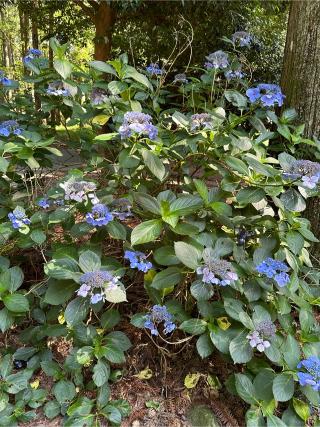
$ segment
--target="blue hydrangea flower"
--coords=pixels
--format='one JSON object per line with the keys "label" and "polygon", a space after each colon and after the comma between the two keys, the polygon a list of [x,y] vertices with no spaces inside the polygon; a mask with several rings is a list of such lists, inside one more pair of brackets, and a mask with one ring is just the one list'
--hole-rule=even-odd
{"label": "blue hydrangea flower", "polygon": [[320,163],[307,160],[297,160],[292,163],[290,167],[282,176],[286,179],[291,179],[295,180],[300,178],[302,182],[301,186],[311,189],[314,189],[318,184],[320,180]]}
{"label": "blue hydrangea flower", "polygon": [[228,54],[221,50],[219,50],[215,52],[210,54],[211,55],[206,56],[207,61],[204,65],[208,70],[213,69],[217,70],[227,68],[229,65],[229,59]]}
{"label": "blue hydrangea flower", "polygon": [[0,84],[2,84],[4,86],[11,86],[13,84],[13,80],[12,80],[5,76],[3,71],[0,70]]}
{"label": "blue hydrangea flower", "polygon": [[229,70],[224,73],[225,76],[227,80],[237,79],[241,79],[246,76],[245,75],[244,72],[243,74],[240,68],[236,70]]}
{"label": "blue hydrangea flower", "polygon": [[26,55],[23,59],[24,62],[27,63],[31,61],[36,58],[39,58],[44,53],[41,50],[33,48],[29,48]]}
{"label": "blue hydrangea flower", "polygon": [[49,83],[47,90],[46,88],[46,92],[48,95],[59,96],[69,96],[70,94],[69,90],[65,88],[64,87],[63,82],[59,81],[56,81]]}
{"label": "blue hydrangea flower", "polygon": [[100,227],[101,226],[107,225],[109,222],[113,220],[113,216],[106,205],[99,203],[95,205],[94,205],[91,212],[86,214],[86,222],[91,225]]}
{"label": "blue hydrangea flower", "polygon": [[27,216],[26,215],[25,211],[22,207],[18,206],[13,210],[13,212],[8,213],[8,217],[12,224],[13,228],[18,229],[22,228],[25,225],[29,225],[31,222]]}
{"label": "blue hydrangea flower", "polygon": [[125,113],[123,122],[119,129],[119,133],[122,139],[128,138],[134,134],[147,135],[149,139],[154,140],[157,138],[158,133],[158,129],[153,125],[151,121],[152,119],[150,115],[138,112],[129,112]]}
{"label": "blue hydrangea flower", "polygon": [[96,187],[95,183],[82,180],[77,180],[73,177],[64,182],[59,185],[64,190],[65,194],[65,200],[72,200],[80,203],[85,202],[89,200],[94,204],[100,203],[95,194]]}
{"label": "blue hydrangea flower", "polygon": [[251,88],[246,91],[246,94],[252,104],[253,103],[260,102],[262,106],[267,107],[271,107],[276,105],[281,106],[283,105],[283,101],[285,97],[282,93],[279,85],[273,84],[258,84],[257,87]]}
{"label": "blue hydrangea flower", "polygon": [[210,114],[206,113],[201,113],[197,114],[193,114],[191,117],[190,126],[191,131],[199,129],[208,130],[212,129],[213,125],[212,117]]}
{"label": "blue hydrangea flower", "polygon": [[237,31],[232,35],[232,39],[233,43],[238,45],[241,47],[250,47],[252,39],[251,35],[248,32],[244,31]]}
{"label": "blue hydrangea flower", "polygon": [[310,385],[314,391],[320,391],[320,361],[319,357],[315,356],[311,356],[306,359],[301,361],[297,366],[298,370],[302,368],[305,370],[297,372],[298,379],[301,386],[306,386]]}
{"label": "blue hydrangea flower", "polygon": [[269,257],[257,266],[256,269],[259,273],[264,275],[270,279],[274,279],[279,287],[283,287],[287,285],[290,280],[290,276],[286,273],[289,271],[289,267],[285,262],[279,261]]}
{"label": "blue hydrangea flower", "polygon": [[147,256],[143,253],[138,251],[132,251],[126,250],[123,258],[129,260],[131,269],[132,268],[136,268],[140,271],[144,272],[145,273],[152,268],[152,264],[153,263],[146,261]]}
{"label": "blue hydrangea flower", "polygon": [[0,135],[8,137],[8,136],[13,135],[19,135],[22,133],[22,129],[19,126],[18,122],[14,120],[8,120],[1,123],[0,124]]}
{"label": "blue hydrangea flower", "polygon": [[157,63],[151,63],[150,65],[146,67],[146,70],[149,74],[154,75],[160,75],[164,74],[165,71],[162,69],[161,69]]}
{"label": "blue hydrangea flower", "polygon": [[83,274],[80,278],[80,285],[81,285],[77,291],[77,295],[83,297],[90,296],[90,300],[92,304],[96,304],[100,301],[105,299],[105,295],[108,291],[116,289],[118,285],[119,279],[118,277],[112,275],[109,271],[98,270],[96,271],[88,272]]}
{"label": "blue hydrangea flower", "polygon": [[172,332],[176,328],[176,324],[173,322],[174,318],[172,314],[168,312],[166,306],[154,305],[149,313],[145,316],[145,320],[144,327],[150,330],[152,335],[159,336],[158,325],[162,323],[164,328],[163,331],[166,335]]}
{"label": "blue hydrangea flower", "polygon": [[222,259],[218,259],[213,257],[209,251],[205,250],[203,253],[203,257],[205,265],[197,268],[197,274],[202,275],[202,282],[209,284],[215,284],[221,286],[226,286],[237,280],[238,280],[238,275],[234,272],[233,267],[231,263]]}
{"label": "blue hydrangea flower", "polygon": [[50,206],[50,201],[47,197],[43,198],[37,201],[37,205],[42,208],[44,209],[48,209]]}

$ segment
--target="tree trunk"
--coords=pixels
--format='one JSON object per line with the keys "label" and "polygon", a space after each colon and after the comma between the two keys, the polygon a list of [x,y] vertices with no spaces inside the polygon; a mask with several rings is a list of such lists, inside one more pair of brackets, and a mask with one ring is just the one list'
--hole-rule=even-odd
{"label": "tree trunk", "polygon": [[94,17],[95,32],[94,47],[94,57],[96,60],[105,61],[109,58],[111,50],[111,46],[112,32],[114,21],[114,11],[109,4],[105,1],[101,1],[98,6],[95,12]]}
{"label": "tree trunk", "polygon": [[[284,58],[284,63],[281,84],[283,91],[286,96],[286,106],[293,107],[297,110],[301,119],[305,124],[305,135],[310,138],[320,138],[320,82],[319,78],[320,68],[320,2],[316,0],[310,0],[306,1],[292,1],[290,8],[287,35]],[[320,239],[320,201],[318,197],[307,199],[307,205],[306,216],[310,220],[312,229],[315,235]],[[312,247],[312,254],[320,260],[320,245],[317,244]],[[309,155],[304,155],[305,159]]]}

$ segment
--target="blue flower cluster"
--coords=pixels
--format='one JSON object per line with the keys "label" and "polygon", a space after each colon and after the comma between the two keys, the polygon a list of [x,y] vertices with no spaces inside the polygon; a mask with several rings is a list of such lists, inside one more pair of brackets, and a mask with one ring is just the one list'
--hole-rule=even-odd
{"label": "blue flower cluster", "polygon": [[310,189],[314,189],[318,184],[320,180],[320,163],[307,160],[295,160],[289,170],[284,173],[283,176],[286,179],[292,179],[296,180],[301,178],[302,186]]}
{"label": "blue flower cluster", "polygon": [[152,308],[150,313],[145,316],[145,320],[144,327],[150,330],[152,335],[158,336],[159,334],[157,327],[160,323],[163,323],[164,328],[163,330],[164,334],[168,334],[172,332],[176,328],[176,324],[173,322],[174,318],[172,314],[168,312],[166,306],[154,305]]}
{"label": "blue flower cluster", "polygon": [[[83,274],[80,278],[80,283],[81,285],[77,292],[77,296],[86,297],[90,294],[90,300],[93,305],[105,299],[105,292],[116,289],[118,285],[118,277],[113,276],[110,272],[101,270],[89,272]],[[94,291],[98,289],[98,293]]]}
{"label": "blue flower cluster", "polygon": [[106,225],[111,221],[113,220],[113,214],[111,213],[106,205],[99,203],[94,205],[91,212],[86,214],[86,222],[91,225],[100,227]]}
{"label": "blue flower cluster", "polygon": [[11,134],[15,135],[19,135],[22,133],[22,129],[19,126],[18,122],[14,120],[8,120],[1,123],[0,124],[0,135],[3,136],[7,137],[11,135]]}
{"label": "blue flower cluster", "polygon": [[23,228],[24,225],[29,225],[31,222],[27,216],[26,215],[25,211],[22,207],[18,206],[13,210],[13,212],[8,213],[8,217],[12,224],[13,228],[18,229]]}
{"label": "blue flower cluster", "polygon": [[261,322],[257,325],[255,330],[245,337],[249,340],[249,345],[253,348],[257,348],[258,351],[262,352],[271,345],[269,339],[275,336],[276,328],[272,321],[266,320]]}
{"label": "blue flower cluster", "polygon": [[47,197],[44,197],[40,199],[36,202],[37,206],[43,208],[43,209],[47,209],[51,206],[54,205],[58,206],[62,206],[64,205],[64,201],[63,199],[51,200]]}
{"label": "blue flower cluster", "polygon": [[229,65],[229,59],[228,54],[221,50],[219,50],[215,52],[210,54],[211,55],[206,56],[207,61],[204,65],[208,70],[213,69],[217,70],[227,68]]}
{"label": "blue flower cluster", "polygon": [[150,65],[146,67],[146,70],[149,74],[154,75],[160,75],[164,74],[165,71],[162,69],[161,69],[157,63],[151,63]]}
{"label": "blue flower cluster", "polygon": [[197,268],[197,274],[202,275],[202,282],[209,284],[216,284],[220,286],[225,286],[229,285],[233,282],[238,279],[238,275],[234,271],[231,263],[222,259],[215,259],[205,259],[205,265]]}
{"label": "blue flower cluster", "polygon": [[232,36],[232,40],[235,45],[239,45],[241,47],[250,47],[252,39],[251,35],[248,32],[244,31],[236,31]]}
{"label": "blue flower cluster", "polygon": [[290,280],[290,276],[286,273],[290,270],[287,264],[281,261],[279,261],[269,257],[257,266],[256,269],[259,273],[264,275],[271,279],[275,280],[279,287],[283,287],[287,285]]}
{"label": "blue flower cluster", "polygon": [[153,125],[151,121],[152,119],[150,115],[138,112],[132,112],[127,112],[125,113],[123,122],[119,129],[119,133],[122,139],[128,138],[134,134],[143,134],[148,136],[152,140],[156,140],[158,133],[158,129]]}
{"label": "blue flower cluster", "polygon": [[69,90],[65,88],[64,89],[63,82],[59,81],[55,81],[50,83],[49,84],[46,92],[48,95],[61,96],[69,96],[70,94]]}
{"label": "blue flower cluster", "polygon": [[303,372],[297,372],[298,379],[301,386],[306,386],[310,385],[314,391],[320,391],[320,359],[316,356],[311,356],[306,359],[301,361],[297,366],[298,369],[304,368]]}
{"label": "blue flower cluster", "polygon": [[36,58],[39,58],[44,53],[41,50],[33,48],[29,48],[26,55],[23,59],[24,62],[27,63],[31,61]]}
{"label": "blue flower cluster", "polygon": [[115,217],[122,221],[133,215],[131,211],[131,205],[129,200],[125,198],[121,198],[119,199],[115,199],[112,203],[112,207],[114,210],[113,209],[112,213]]}
{"label": "blue flower cluster", "polygon": [[283,105],[283,101],[285,97],[282,93],[281,89],[278,85],[274,84],[268,84],[262,83],[264,84],[259,84],[255,87],[251,88],[246,91],[246,94],[249,99],[251,103],[260,102],[262,106],[267,107],[271,107],[276,105],[281,106]]}
{"label": "blue flower cluster", "polygon": [[210,114],[206,113],[201,113],[197,114],[193,114],[191,117],[190,127],[191,131],[199,129],[203,129],[204,130],[208,129],[212,129],[213,125],[212,117]]}
{"label": "blue flower cluster", "polygon": [[5,76],[3,71],[0,71],[0,84],[2,84],[4,86],[11,86],[13,83],[13,81]]}
{"label": "blue flower cluster", "polygon": [[125,259],[129,260],[131,269],[132,268],[136,268],[140,271],[144,272],[145,273],[152,268],[152,263],[147,261],[146,260],[147,256],[143,253],[138,251],[132,251],[126,250],[124,254],[124,259]]}
{"label": "blue flower cluster", "polygon": [[246,76],[245,75],[244,72],[243,74],[240,68],[236,70],[229,70],[224,73],[227,80],[238,79],[240,79]]}

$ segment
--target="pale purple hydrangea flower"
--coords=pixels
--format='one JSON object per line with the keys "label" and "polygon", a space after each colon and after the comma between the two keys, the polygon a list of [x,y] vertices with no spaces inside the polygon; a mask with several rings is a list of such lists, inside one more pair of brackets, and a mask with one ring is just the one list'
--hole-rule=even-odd
{"label": "pale purple hydrangea flower", "polygon": [[17,206],[13,211],[8,214],[8,217],[11,222],[12,226],[14,229],[18,229],[23,228],[24,225],[29,225],[31,222],[27,216],[26,215],[24,208]]}
{"label": "pale purple hydrangea flower", "polygon": [[181,73],[177,74],[176,74],[174,78],[173,83],[188,83],[188,81],[186,75],[187,74]]}
{"label": "pale purple hydrangea flower", "polygon": [[70,94],[69,90],[65,88],[63,82],[59,81],[55,81],[50,83],[49,84],[46,92],[48,95],[59,96],[69,96]]}
{"label": "pale purple hydrangea flower", "polygon": [[215,70],[227,68],[229,65],[229,59],[228,54],[221,50],[219,50],[206,56],[207,62],[206,61],[205,66],[208,70],[212,69],[216,69]]}
{"label": "pale purple hydrangea flower", "polygon": [[123,122],[119,129],[119,133],[122,139],[129,138],[134,134],[143,135],[147,135],[149,139],[154,140],[157,138],[158,133],[158,129],[153,125],[151,121],[152,119],[150,115],[144,113],[132,111],[125,113]]}
{"label": "pale purple hydrangea flower", "polygon": [[160,75],[164,74],[165,71],[159,67],[160,66],[156,63],[151,63],[150,65],[146,67],[146,71],[151,75]]}
{"label": "pale purple hydrangea flower", "polygon": [[176,324],[173,322],[174,318],[172,314],[168,312],[166,306],[154,305],[152,308],[150,313],[145,316],[145,320],[144,327],[150,330],[152,335],[159,336],[159,332],[157,326],[162,323],[164,327],[163,331],[166,335],[172,332],[176,328]]}
{"label": "pale purple hydrangea flower", "polygon": [[92,105],[100,105],[105,103],[108,99],[108,93],[105,89],[96,87],[92,89],[92,91],[90,97]]}
{"label": "pale purple hydrangea flower", "polygon": [[89,200],[89,198],[94,205],[99,202],[95,194],[96,186],[97,185],[92,182],[81,180],[77,181],[75,178],[71,178],[65,182],[59,185],[64,189],[65,195],[65,200],[72,200],[81,203]]}
{"label": "pale purple hydrangea flower", "polygon": [[318,184],[320,180],[320,163],[307,160],[297,160],[292,163],[291,167],[282,175],[286,179],[301,179],[302,183],[301,185],[309,189],[314,189]]}
{"label": "pale purple hydrangea flower", "polygon": [[11,135],[19,135],[22,133],[22,129],[19,126],[18,122],[15,120],[8,120],[0,123],[0,134],[1,136],[5,136],[7,137]]}
{"label": "pale purple hydrangea flower", "polygon": [[133,215],[131,211],[131,204],[129,200],[125,198],[119,198],[121,199],[116,199],[112,202],[111,206],[113,210],[112,213],[115,217],[122,221]]}
{"label": "pale purple hydrangea flower", "polygon": [[241,79],[246,76],[245,75],[241,70],[241,68],[240,68],[236,70],[229,70],[225,72],[225,76],[227,80],[237,79]]}
{"label": "pale purple hydrangea flower", "polygon": [[241,47],[250,47],[252,41],[252,37],[248,32],[244,31],[237,31],[232,35],[232,39],[233,43],[238,45]]}
{"label": "pale purple hydrangea flower", "polygon": [[304,371],[297,372],[298,379],[301,386],[311,386],[314,391],[320,391],[320,361],[319,357],[313,355],[303,360],[297,365],[297,369],[304,369]]}
{"label": "pale purple hydrangea flower", "polygon": [[83,274],[80,278],[80,287],[77,292],[77,295],[86,298],[84,297],[90,296],[90,300],[93,305],[105,299],[105,293],[112,290],[117,289],[119,281],[118,277],[112,275],[110,272],[102,270],[98,270],[96,271],[88,272]]}
{"label": "pale purple hydrangea flower", "polygon": [[198,130],[198,129],[209,130],[213,128],[213,124],[212,117],[210,114],[206,113],[200,113],[196,114],[191,115],[190,126],[191,131]]}
{"label": "pale purple hydrangea flower", "polygon": [[147,257],[144,253],[137,251],[132,251],[126,250],[123,258],[129,260],[131,269],[132,268],[136,268],[140,271],[147,273],[152,267],[152,263],[147,261],[146,262]]}
{"label": "pale purple hydrangea flower", "polygon": [[271,107],[277,104],[279,107],[283,105],[283,103],[285,96],[282,94],[280,86],[273,84],[266,84],[258,84],[257,87],[250,88],[245,92],[251,103],[260,102],[262,106],[267,107]]}
{"label": "pale purple hydrangea flower", "polygon": [[202,275],[202,282],[209,284],[215,284],[221,286],[226,286],[237,280],[238,280],[238,275],[234,271],[233,267],[231,263],[222,259],[215,258],[211,256],[209,252],[205,250],[203,256],[204,261],[205,265],[197,268],[197,274]]}

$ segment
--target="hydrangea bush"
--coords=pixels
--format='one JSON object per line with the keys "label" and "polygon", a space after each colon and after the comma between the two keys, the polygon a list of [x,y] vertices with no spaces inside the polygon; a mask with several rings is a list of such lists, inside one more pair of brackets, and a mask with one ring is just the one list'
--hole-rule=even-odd
{"label": "hydrangea bush", "polygon": [[[0,134],[0,181],[1,185],[0,232],[4,257],[0,258],[1,291],[0,329],[5,332],[14,325],[21,326],[20,340],[25,346],[3,356],[0,363],[3,385],[0,403],[2,425],[12,425],[37,417],[34,409],[43,405],[47,418],[64,415],[65,425],[96,425],[103,417],[116,426],[131,411],[126,401],[110,399],[110,382],[115,381],[131,343],[123,332],[115,329],[121,318],[122,305],[131,302],[126,290],[135,274],[134,286],[144,287],[149,302],[137,313],[132,313],[131,325],[144,330],[161,347],[164,338],[176,343],[188,336],[202,359],[217,353],[236,367],[225,385],[230,392],[241,397],[247,404],[246,422],[248,426],[268,425],[287,426],[316,422],[319,399],[320,330],[316,315],[319,304],[319,272],[313,265],[308,249],[316,239],[303,215],[307,198],[319,195],[320,163],[295,158],[296,149],[303,143],[312,146],[317,157],[317,142],[303,138],[303,126],[296,123],[297,115],[293,109],[280,109],[286,97],[274,83],[254,82],[244,58],[246,48],[250,50],[251,36],[244,32],[238,32],[228,41],[233,50],[209,53],[201,69],[175,75],[155,63],[139,71],[129,65],[126,54],[108,63],[93,61],[83,70],[68,61],[67,46],[51,40],[55,56],[53,71],[39,52],[29,51],[24,62],[31,71],[25,82],[34,87],[41,102],[41,111],[33,111],[28,96],[22,104],[17,81],[10,84],[1,73],[0,86],[5,95],[10,89],[13,99],[1,111]],[[62,155],[50,122],[50,113],[58,109],[67,130],[69,126],[90,127],[96,137],[70,142],[83,161],[81,169],[71,169],[47,183],[47,170],[54,172],[53,159]],[[38,251],[44,261],[42,281],[32,286],[23,282],[23,273],[19,266],[11,267],[16,249]],[[63,364],[57,362],[46,343],[54,337],[63,337],[73,345]],[[52,397],[43,389],[32,387],[32,377],[40,369],[53,378]],[[117,242],[121,252],[115,257],[106,250],[105,241]],[[25,361],[25,369],[12,373],[18,361]],[[95,390],[94,397],[86,397],[85,389]],[[10,394],[16,395],[16,404],[8,403]]]}

